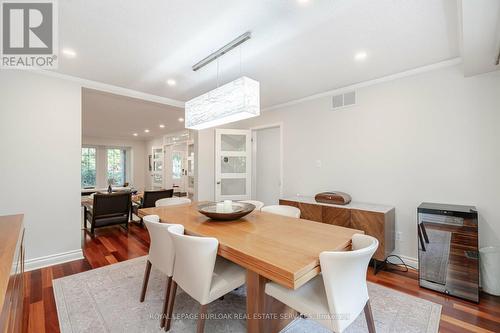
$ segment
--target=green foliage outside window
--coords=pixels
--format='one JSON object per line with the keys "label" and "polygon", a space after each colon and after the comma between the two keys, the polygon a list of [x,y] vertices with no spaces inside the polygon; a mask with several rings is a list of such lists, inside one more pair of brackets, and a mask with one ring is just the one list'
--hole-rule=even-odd
{"label": "green foliage outside window", "polygon": [[107,149],[107,178],[109,183],[116,186],[122,186],[125,182],[125,150],[117,148],[115,149]]}
{"label": "green foliage outside window", "polygon": [[82,148],[81,159],[81,188],[95,187],[96,183],[96,148]]}

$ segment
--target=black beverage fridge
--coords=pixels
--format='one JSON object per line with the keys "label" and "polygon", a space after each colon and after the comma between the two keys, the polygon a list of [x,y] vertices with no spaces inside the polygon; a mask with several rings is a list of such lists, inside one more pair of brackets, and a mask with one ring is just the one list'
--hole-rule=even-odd
{"label": "black beverage fridge", "polygon": [[418,257],[419,261],[419,280],[420,286],[479,303],[478,215],[474,206],[468,206],[428,203],[422,203],[417,210]]}

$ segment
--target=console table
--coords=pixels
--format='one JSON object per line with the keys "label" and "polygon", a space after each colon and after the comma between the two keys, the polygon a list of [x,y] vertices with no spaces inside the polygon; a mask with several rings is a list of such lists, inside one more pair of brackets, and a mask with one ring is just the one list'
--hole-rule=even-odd
{"label": "console table", "polygon": [[379,246],[373,257],[376,261],[385,262],[386,257],[395,249],[395,208],[391,206],[356,202],[352,202],[346,205],[340,205],[320,203],[315,201],[314,197],[304,196],[294,196],[282,198],[278,201],[282,205],[287,205],[296,207],[301,210],[301,218],[314,221],[347,227],[364,231],[365,233],[378,239]]}

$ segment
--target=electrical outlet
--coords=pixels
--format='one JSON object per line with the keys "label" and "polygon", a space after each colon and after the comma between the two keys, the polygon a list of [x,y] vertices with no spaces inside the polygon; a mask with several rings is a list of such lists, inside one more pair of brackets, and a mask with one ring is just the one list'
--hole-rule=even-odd
{"label": "electrical outlet", "polygon": [[400,241],[401,240],[402,232],[396,232],[395,235],[395,239],[396,241]]}
{"label": "electrical outlet", "polygon": [[316,166],[317,168],[321,168],[322,166],[322,161],[320,160],[316,160]]}

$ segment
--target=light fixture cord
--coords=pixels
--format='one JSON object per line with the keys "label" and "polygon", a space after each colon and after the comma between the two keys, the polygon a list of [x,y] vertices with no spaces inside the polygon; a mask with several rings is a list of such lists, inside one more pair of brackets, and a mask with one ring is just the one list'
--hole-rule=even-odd
{"label": "light fixture cord", "polygon": [[219,86],[219,57],[217,60],[217,89]]}
{"label": "light fixture cord", "polygon": [[239,69],[240,75],[239,75],[241,78],[242,74],[242,51],[243,45],[240,45],[239,53],[240,57],[239,61],[240,60],[239,68],[240,67]]}

